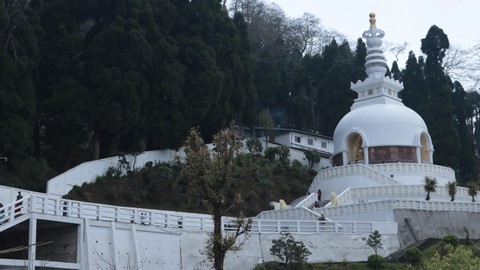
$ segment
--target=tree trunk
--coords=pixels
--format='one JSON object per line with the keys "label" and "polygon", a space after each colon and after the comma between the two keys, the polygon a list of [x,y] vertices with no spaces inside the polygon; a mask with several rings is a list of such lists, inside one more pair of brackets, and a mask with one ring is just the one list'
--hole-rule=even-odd
{"label": "tree trunk", "polygon": [[214,226],[213,239],[213,243],[214,265],[214,269],[217,270],[222,270],[224,269],[224,265],[225,253],[222,243],[222,237],[223,239],[222,232],[222,228],[221,219],[222,217],[220,207],[222,206],[214,206],[213,213]]}
{"label": "tree trunk", "polygon": [[426,200],[429,201],[430,200],[430,196],[429,193],[431,192],[427,192]]}
{"label": "tree trunk", "polygon": [[93,160],[98,160],[100,157],[100,137],[97,132],[94,132],[93,141]]}

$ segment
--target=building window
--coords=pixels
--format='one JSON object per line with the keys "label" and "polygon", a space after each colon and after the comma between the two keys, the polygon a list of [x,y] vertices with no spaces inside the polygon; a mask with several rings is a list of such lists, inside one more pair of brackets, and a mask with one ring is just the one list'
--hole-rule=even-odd
{"label": "building window", "polygon": [[321,147],[323,148],[327,148],[327,143],[325,142],[321,142]]}
{"label": "building window", "polygon": [[313,145],[313,139],[309,138],[308,139],[308,145]]}
{"label": "building window", "polygon": [[295,136],[294,139],[295,142],[297,143],[301,143],[301,138],[299,136]]}

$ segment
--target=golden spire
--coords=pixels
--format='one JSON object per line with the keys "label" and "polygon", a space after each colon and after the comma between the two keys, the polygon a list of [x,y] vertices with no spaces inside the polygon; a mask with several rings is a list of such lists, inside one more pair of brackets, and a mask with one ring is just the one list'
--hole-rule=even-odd
{"label": "golden spire", "polygon": [[370,29],[376,28],[376,21],[375,14],[376,13],[372,12],[369,14],[370,20],[369,19],[370,23]]}

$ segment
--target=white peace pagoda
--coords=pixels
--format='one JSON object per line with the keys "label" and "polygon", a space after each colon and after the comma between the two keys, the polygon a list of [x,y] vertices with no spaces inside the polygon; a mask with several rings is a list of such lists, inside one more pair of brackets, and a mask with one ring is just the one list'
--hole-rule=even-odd
{"label": "white peace pagoda", "polygon": [[[392,222],[398,225],[396,232],[402,247],[412,244],[431,237],[441,237],[449,232],[463,238],[462,226],[474,228],[480,210],[468,194],[468,189],[457,186],[454,201],[451,201],[447,186],[448,182],[455,182],[455,172],[450,168],[434,164],[433,157],[434,148],[424,120],[415,112],[403,104],[399,94],[403,87],[402,83],[386,76],[387,64],[381,48],[384,32],[376,27],[375,13],[370,13],[370,29],[363,33],[367,45],[366,68],[367,79],[351,84],[351,89],[359,95],[348,113],[340,120],[334,132],[334,151],[331,158],[331,166],[320,170],[308,190],[310,195],[294,200],[289,208],[263,212],[256,217],[267,219],[280,219],[293,220],[318,218],[336,222],[351,221]],[[430,200],[426,200],[427,193],[424,189],[424,181],[426,177],[437,179],[437,187]],[[318,188],[322,191],[320,207],[313,207],[316,200]]]}
{"label": "white peace pagoda", "polygon": [[370,13],[370,29],[363,33],[367,46],[366,67],[367,79],[350,84],[352,89],[358,96],[351,108],[350,112],[341,119],[334,132],[334,152],[331,159],[333,168],[322,170],[309,189],[312,193],[321,188],[325,195],[334,192],[339,194],[349,187],[369,187],[390,185],[423,185],[423,180],[425,176],[436,178],[439,186],[443,186],[450,181],[455,181],[454,171],[449,168],[441,166],[433,165],[433,154],[434,148],[425,122],[416,112],[405,106],[399,96],[399,92],[403,89],[403,84],[385,75],[387,70],[387,64],[381,48],[384,32],[376,27],[375,13]]}

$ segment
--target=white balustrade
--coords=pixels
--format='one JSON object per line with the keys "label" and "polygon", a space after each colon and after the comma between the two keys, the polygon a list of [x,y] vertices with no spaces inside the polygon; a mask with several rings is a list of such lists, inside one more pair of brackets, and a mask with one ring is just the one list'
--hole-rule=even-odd
{"label": "white balustrade", "polygon": [[[196,231],[213,231],[213,221],[211,215],[195,214],[156,210],[121,207],[68,200],[61,199],[53,196],[46,196],[32,195],[7,205],[0,209],[0,226],[14,220],[19,213],[26,215],[32,213],[107,221],[134,223],[187,230]],[[279,219],[275,220],[253,218],[251,232],[256,233],[275,233],[284,232],[307,233],[330,233],[353,234],[366,234],[371,233],[373,227],[376,222],[335,222],[327,220],[283,220]],[[234,218],[222,217],[223,230],[227,232],[236,229],[236,221]],[[282,213],[288,217],[292,217],[302,211],[310,212],[315,215],[312,211],[304,208],[285,209],[296,213]],[[388,227],[391,232],[396,223],[382,223],[382,225]],[[14,212],[18,209],[22,212]]]}

